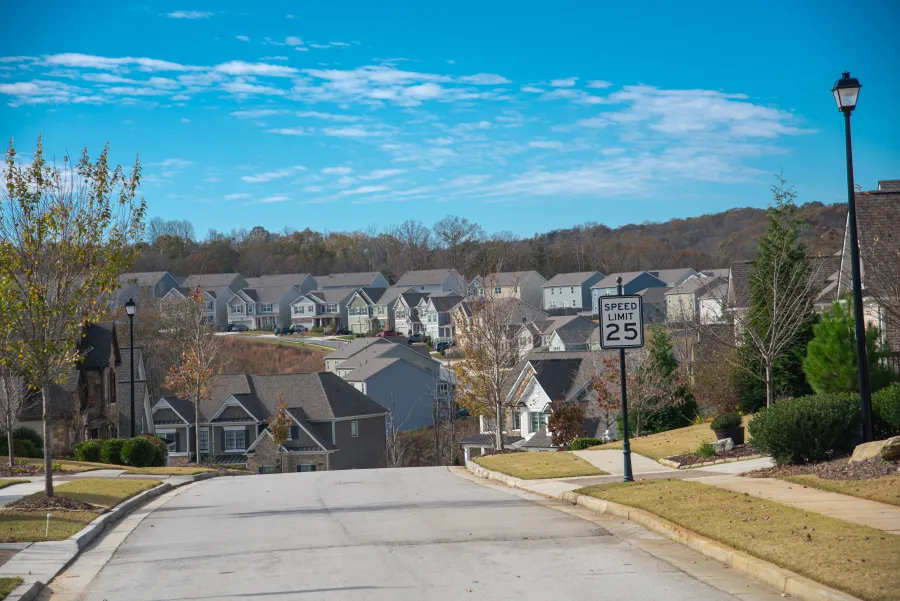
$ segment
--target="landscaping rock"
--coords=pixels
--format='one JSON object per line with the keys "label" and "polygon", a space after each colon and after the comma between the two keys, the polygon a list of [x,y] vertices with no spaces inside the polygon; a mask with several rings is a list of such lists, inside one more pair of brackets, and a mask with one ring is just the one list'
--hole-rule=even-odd
{"label": "landscaping rock", "polygon": [[881,459],[888,461],[900,459],[900,435],[886,440],[881,450]]}
{"label": "landscaping rock", "polygon": [[735,444],[731,438],[725,438],[712,443],[713,448],[714,448],[717,455],[725,452],[730,451],[735,448]]}
{"label": "landscaping rock", "polygon": [[894,454],[894,458],[900,457],[900,437],[894,437],[889,439],[864,443],[856,446],[850,459],[851,463],[864,461],[875,458],[883,457],[882,450],[890,444],[889,454]]}

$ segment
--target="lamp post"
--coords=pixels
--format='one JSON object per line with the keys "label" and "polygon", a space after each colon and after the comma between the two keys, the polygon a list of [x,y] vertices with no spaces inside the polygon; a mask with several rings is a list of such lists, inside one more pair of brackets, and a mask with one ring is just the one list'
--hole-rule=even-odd
{"label": "lamp post", "polygon": [[855,192],[852,157],[851,131],[850,116],[856,106],[861,85],[856,78],[851,78],[849,72],[843,72],[841,79],[836,81],[832,90],[838,108],[844,115],[845,127],[848,197],[848,227],[850,239],[851,271],[857,357],[857,365],[864,439],[867,443],[873,439],[872,413],[868,363],[866,344],[866,328],[864,319],[859,250],[855,201]]}
{"label": "lamp post", "polygon": [[129,317],[130,335],[130,353],[129,351],[130,362],[130,437],[136,436],[135,429],[135,391],[134,368],[134,348],[133,325],[133,320],[136,310],[136,305],[133,299],[129,299],[125,306],[126,313]]}

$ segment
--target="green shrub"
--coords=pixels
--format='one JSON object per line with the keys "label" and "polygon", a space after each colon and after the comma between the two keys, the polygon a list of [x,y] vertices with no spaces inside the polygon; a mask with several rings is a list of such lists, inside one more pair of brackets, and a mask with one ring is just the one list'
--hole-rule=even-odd
{"label": "green shrub", "polygon": [[121,453],[121,457],[124,464],[134,467],[152,467],[156,458],[156,447],[148,438],[136,437],[125,440]]}
{"label": "green shrub", "polygon": [[19,439],[14,439],[13,442],[14,448],[14,452],[17,457],[23,457],[32,458],[41,457],[38,451],[34,446],[31,440]]}
{"label": "green shrub", "polygon": [[822,394],[777,401],[772,407],[762,409],[749,423],[749,429],[755,449],[772,456],[778,464],[792,463],[797,464],[830,459],[837,452],[849,449],[854,444],[860,419],[860,406],[858,398],[834,394]]}
{"label": "green shrub", "polygon": [[730,412],[718,416],[711,421],[710,428],[713,430],[720,430],[736,428],[741,426],[741,417],[738,413]]}
{"label": "green shrub", "polygon": [[168,443],[160,438],[145,434],[146,435],[141,435],[141,438],[146,438],[154,445],[155,451],[154,460],[152,466],[155,467],[165,467],[168,463]]}
{"label": "green shrub", "polygon": [[61,463],[56,462],[58,463],[52,463],[51,467],[51,471],[56,472],[62,471],[62,467]]}
{"label": "green shrub", "polygon": [[569,446],[569,450],[582,450],[590,447],[599,445],[603,444],[604,440],[597,438],[589,438],[585,437],[583,438],[575,438]]}
{"label": "green shrub", "polygon": [[707,458],[713,457],[716,453],[715,448],[712,443],[708,442],[701,442],[695,451],[696,454],[702,457]]}
{"label": "green shrub", "polygon": [[20,466],[24,466],[28,465],[28,463],[26,459],[24,458],[19,458],[17,461],[17,465]]}
{"label": "green shrub", "polygon": [[23,426],[14,429],[12,433],[14,440],[30,440],[36,449],[41,450],[43,449],[43,440],[40,434],[31,428]]}
{"label": "green shrub", "polygon": [[74,448],[74,456],[77,461],[96,462],[100,462],[101,450],[101,441],[92,439],[76,444]]}
{"label": "green shrub", "polygon": [[100,461],[103,463],[119,465],[123,465],[121,454],[123,445],[125,441],[117,438],[110,438],[105,440],[104,440],[101,446]]}
{"label": "green shrub", "polygon": [[895,384],[877,392],[872,396],[873,414],[873,423],[877,440],[900,435],[900,384]]}

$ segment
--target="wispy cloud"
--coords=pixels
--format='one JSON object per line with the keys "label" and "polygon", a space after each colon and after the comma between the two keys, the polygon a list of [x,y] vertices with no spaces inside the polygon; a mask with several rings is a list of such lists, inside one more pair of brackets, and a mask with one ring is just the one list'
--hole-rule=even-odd
{"label": "wispy cloud", "polygon": [[373,194],[383,192],[390,190],[390,187],[381,185],[371,185],[369,186],[362,186],[352,189],[344,190],[339,193],[342,196],[352,196],[366,194]]}
{"label": "wispy cloud", "polygon": [[613,84],[611,82],[603,80],[590,80],[587,85],[588,88],[597,89],[604,89],[612,86]]}
{"label": "wispy cloud", "polygon": [[234,60],[214,66],[214,71],[221,73],[236,76],[257,76],[280,77],[292,77],[298,73],[297,69],[280,65],[274,65],[266,63],[250,63],[238,60]]}
{"label": "wispy cloud", "polygon": [[304,111],[296,113],[296,116],[302,118],[312,118],[340,122],[355,122],[360,119],[358,116],[319,112],[317,111]]}
{"label": "wispy cloud", "polygon": [[282,135],[295,136],[305,136],[310,135],[314,133],[314,129],[310,128],[295,127],[293,128],[275,128],[266,130],[267,133],[273,133]]}
{"label": "wispy cloud", "polygon": [[577,77],[569,77],[571,78],[558,79],[550,81],[550,86],[558,88],[568,88],[573,87],[576,83],[578,79]]}
{"label": "wispy cloud", "polygon": [[223,197],[228,200],[234,200],[247,199],[252,197],[252,195],[248,193],[230,193],[232,194],[227,194]]}
{"label": "wispy cloud", "polygon": [[543,149],[561,149],[564,145],[558,141],[536,140],[531,142],[527,145],[532,148]]}
{"label": "wispy cloud", "polygon": [[325,174],[336,175],[345,175],[349,174],[353,172],[353,168],[346,166],[339,166],[335,167],[322,168],[321,173]]}
{"label": "wispy cloud", "polygon": [[243,35],[236,35],[235,38],[240,41],[245,42],[249,42],[251,38],[249,36]]}
{"label": "wispy cloud", "polygon": [[165,14],[168,18],[179,19],[205,19],[213,16],[213,12],[195,11],[188,11],[180,10],[171,12]]}
{"label": "wispy cloud", "polygon": [[346,127],[336,127],[326,128],[323,130],[326,136],[348,138],[364,138],[384,135],[383,132],[370,130],[361,127],[353,126]]}
{"label": "wispy cloud", "polygon": [[263,183],[278,179],[286,178],[295,174],[299,170],[305,170],[305,167],[299,166],[294,166],[294,167],[267,172],[258,173],[254,175],[245,176],[241,177],[241,180],[247,183]]}
{"label": "wispy cloud", "polygon": [[254,204],[262,204],[281,203],[290,200],[290,197],[283,195],[274,195],[266,197],[254,201]]}
{"label": "wispy cloud", "polygon": [[407,172],[407,170],[393,168],[395,169],[382,169],[374,170],[366,174],[357,176],[361,180],[368,181],[388,178],[403,174]]}
{"label": "wispy cloud", "polygon": [[255,118],[259,118],[289,113],[287,110],[275,109],[252,109],[248,110],[233,111],[229,115],[242,119]]}

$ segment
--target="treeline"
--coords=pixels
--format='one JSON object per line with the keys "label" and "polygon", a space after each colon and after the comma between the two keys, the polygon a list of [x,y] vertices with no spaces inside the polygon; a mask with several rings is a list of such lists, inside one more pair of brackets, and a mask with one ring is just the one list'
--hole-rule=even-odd
{"label": "treeline", "polygon": [[[504,271],[536,270],[549,279],[556,273],[599,270],[604,273],[683,267],[702,269],[726,267],[734,260],[752,260],[758,240],[768,223],[764,209],[738,208],[719,213],[658,223],[634,224],[613,228],[594,222],[520,238],[507,231],[488,235],[479,224],[451,215],[430,226],[414,220],[384,229],[348,232],[324,232],[286,228],[280,232],[271,232],[260,226],[223,232],[210,230],[204,240],[196,240],[190,223],[180,220],[167,221],[157,218],[151,221],[143,251],[133,271],[166,270],[176,274],[238,272],[247,277],[279,273],[330,273],[380,271],[393,281],[408,269],[455,268],[468,277],[500,269]],[[846,205],[812,202],[798,207],[803,241],[811,253],[832,253],[840,248],[846,216]]]}

